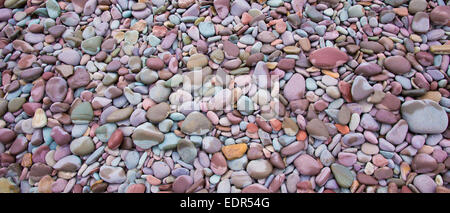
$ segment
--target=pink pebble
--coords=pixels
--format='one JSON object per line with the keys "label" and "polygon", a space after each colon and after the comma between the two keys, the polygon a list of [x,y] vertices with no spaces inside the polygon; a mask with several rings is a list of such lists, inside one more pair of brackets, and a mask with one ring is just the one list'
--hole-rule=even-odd
{"label": "pink pebble", "polygon": [[209,120],[215,125],[217,125],[219,123],[219,119],[217,115],[212,111],[208,111],[206,114]]}

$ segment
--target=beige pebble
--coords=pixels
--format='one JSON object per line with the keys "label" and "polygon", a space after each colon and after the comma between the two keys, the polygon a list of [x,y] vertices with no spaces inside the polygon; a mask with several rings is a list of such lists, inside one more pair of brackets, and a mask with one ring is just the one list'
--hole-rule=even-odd
{"label": "beige pebble", "polygon": [[36,129],[38,128],[42,128],[46,126],[47,124],[47,117],[43,109],[41,108],[40,108],[36,109],[36,110],[32,120],[32,127]]}

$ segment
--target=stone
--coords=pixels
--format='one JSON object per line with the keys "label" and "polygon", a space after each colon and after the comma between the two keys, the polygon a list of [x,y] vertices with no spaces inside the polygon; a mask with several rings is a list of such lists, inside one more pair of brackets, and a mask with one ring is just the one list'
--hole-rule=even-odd
{"label": "stone", "polygon": [[405,139],[408,132],[408,125],[406,121],[404,120],[399,120],[391,129],[386,135],[386,140],[387,140],[395,145],[398,145],[402,143]]}
{"label": "stone", "polygon": [[212,155],[210,165],[211,170],[217,175],[223,175],[228,170],[227,165],[226,159],[225,158],[221,152],[217,152]]}
{"label": "stone", "polygon": [[170,108],[169,104],[165,103],[167,102],[163,102],[151,107],[150,107],[146,114],[147,119],[151,122],[154,123],[158,123],[166,119],[169,114]]}
{"label": "stone", "polygon": [[321,12],[317,11],[315,7],[308,5],[307,5],[305,9],[305,11],[307,15],[311,20],[315,22],[319,22],[323,20],[323,16]]}
{"label": "stone", "polygon": [[58,60],[59,60],[64,63],[75,66],[79,65],[81,58],[77,51],[73,50],[74,49],[64,48],[61,53],[58,54]]}
{"label": "stone", "polygon": [[319,173],[323,166],[315,159],[311,156],[307,154],[303,154],[301,155],[295,159],[294,164],[296,168],[299,172],[300,174],[309,176],[316,175]]}
{"label": "stone", "polygon": [[208,153],[213,154],[211,153],[215,153],[221,150],[221,148],[222,144],[218,138],[210,136],[205,136],[202,141],[202,150],[203,150]]}
{"label": "stone", "polygon": [[62,102],[64,99],[67,93],[68,89],[67,83],[65,79],[60,77],[52,77],[52,78],[48,80],[45,89],[45,91],[47,95],[51,100],[53,102]]}
{"label": "stone", "polygon": [[361,75],[367,77],[373,76],[381,73],[382,72],[382,68],[377,64],[376,63],[362,62],[364,63],[360,63],[358,67],[355,70],[355,74]]}
{"label": "stone", "polygon": [[21,109],[23,105],[26,101],[26,99],[21,97],[16,97],[18,98],[15,98],[9,101],[8,106],[8,111],[11,112],[16,112]]}
{"label": "stone", "polygon": [[130,106],[125,108],[116,110],[109,114],[106,119],[106,122],[116,122],[125,120],[130,118],[130,117],[134,110],[133,107]]}
{"label": "stone", "polygon": [[325,140],[329,137],[329,133],[326,126],[325,125],[321,120],[315,118],[308,122],[306,126],[306,130],[308,133],[308,134],[317,139],[321,140]]}
{"label": "stone", "polygon": [[43,177],[47,175],[51,175],[53,169],[49,166],[43,163],[35,163],[31,166],[30,170],[29,177],[31,181],[37,182]]}
{"label": "stone", "polygon": [[293,136],[294,136],[298,133],[299,129],[299,128],[296,122],[290,118],[286,117],[285,117],[282,124],[282,127],[286,135]]}
{"label": "stone", "polygon": [[211,22],[201,22],[198,26],[200,33],[206,38],[213,36],[215,33],[215,28],[213,23]]}
{"label": "stone", "polygon": [[441,5],[434,8],[429,15],[430,18],[433,23],[439,25],[448,25],[448,24],[450,21],[450,6],[448,5]]}
{"label": "stone", "polygon": [[190,141],[185,139],[182,139],[178,141],[177,147],[177,151],[183,161],[187,163],[192,163],[197,156],[197,149],[196,149],[194,144]]}
{"label": "stone", "polygon": [[60,17],[61,9],[57,1],[53,0],[48,0],[45,5],[46,5],[47,12],[50,18],[56,19],[59,15]]}
{"label": "stone", "polygon": [[99,174],[100,178],[106,182],[113,184],[116,184],[125,182],[127,178],[126,177],[125,171],[120,167],[108,166],[104,165],[100,167]]}
{"label": "stone", "polygon": [[223,153],[227,160],[231,160],[239,158],[243,156],[246,152],[248,147],[247,146],[245,143],[241,143],[239,144],[235,144],[224,146],[221,149]]}
{"label": "stone", "polygon": [[128,170],[130,170],[136,168],[139,162],[139,157],[140,157],[138,152],[136,151],[131,151],[130,153],[129,151],[125,158],[125,164]]}
{"label": "stone", "polygon": [[401,75],[407,73],[411,71],[411,65],[409,61],[407,59],[402,56],[389,56],[391,57],[387,57],[384,61],[383,64],[385,68],[395,74]]}
{"label": "stone", "polygon": [[422,12],[425,11],[428,5],[427,1],[423,0],[411,0],[409,3],[408,10],[410,14],[414,14],[418,12]]}
{"label": "stone", "polygon": [[39,181],[38,186],[38,192],[41,193],[52,193],[52,185],[54,182],[54,181],[52,177],[48,175],[46,175]]}
{"label": "stone", "polygon": [[348,14],[350,18],[354,17],[359,18],[363,16],[365,11],[362,5],[354,5],[348,8]]}
{"label": "stone", "polygon": [[159,103],[167,101],[171,92],[171,89],[164,86],[165,85],[159,84],[157,84],[151,88],[149,94],[150,98],[157,103]]}
{"label": "stone", "polygon": [[247,12],[251,8],[248,2],[244,0],[236,0],[238,1],[233,1],[232,5],[231,3],[231,7],[230,11],[231,15],[235,16],[239,16],[239,17],[243,14],[241,13]]}
{"label": "stone", "polygon": [[362,100],[366,98],[372,94],[374,90],[370,84],[368,83],[367,79],[361,76],[357,76],[354,80],[352,84],[351,91],[351,95],[352,93],[353,100],[358,101]]}
{"label": "stone", "polygon": [[77,138],[73,140],[70,144],[70,151],[76,155],[80,156],[84,156],[89,154],[93,152],[95,148],[94,142],[93,142],[91,138],[87,136],[82,136],[84,137]]}
{"label": "stone", "polygon": [[323,48],[313,51],[309,56],[309,60],[315,67],[323,69],[332,69],[340,66],[347,62],[348,58],[347,54],[334,47],[325,47],[327,48]]}
{"label": "stone", "polygon": [[208,133],[211,130],[212,126],[211,121],[203,114],[199,112],[190,112],[183,122],[181,126],[181,131],[189,135],[204,135]]}
{"label": "stone", "polygon": [[153,175],[157,178],[162,179],[166,177],[170,174],[170,167],[165,163],[161,161],[156,161],[158,162],[154,162],[151,167],[153,171]]}
{"label": "stone", "polygon": [[76,172],[81,166],[81,159],[77,156],[73,155],[69,155],[65,157],[64,157],[56,162],[53,166],[54,169],[59,171],[72,172]]}
{"label": "stone", "polygon": [[194,181],[192,177],[187,175],[182,175],[177,177],[172,185],[172,188],[173,192],[178,193],[185,193],[188,188],[194,183]]}
{"label": "stone", "polygon": [[218,15],[221,19],[225,19],[228,15],[230,11],[230,0],[214,0],[213,4],[215,9],[216,10]]}
{"label": "stone", "polygon": [[0,128],[0,142],[3,144],[8,144],[12,142],[16,137],[16,133],[13,131],[9,129],[5,128]]}
{"label": "stone", "polygon": [[200,53],[198,53],[189,57],[186,67],[191,70],[197,70],[202,68],[208,64],[208,58],[204,55]]}
{"label": "stone", "polygon": [[272,32],[268,31],[263,31],[261,32],[257,35],[257,39],[262,42],[267,43],[269,43],[275,40],[276,38],[274,34]]}
{"label": "stone", "polygon": [[364,135],[360,133],[350,133],[348,134],[347,134],[342,137],[342,141],[345,145],[350,146],[357,146],[363,144],[365,142]]}
{"label": "stone", "polygon": [[261,159],[257,159],[259,160],[253,160],[248,163],[247,166],[246,170],[250,177],[257,179],[261,179],[265,178],[271,174],[273,168],[271,163],[267,160]]}
{"label": "stone", "polygon": [[119,129],[116,129],[111,135],[109,139],[108,138],[107,146],[112,150],[116,149],[122,144],[124,135],[123,136],[123,132]]}
{"label": "stone", "polygon": [[71,119],[74,124],[86,124],[90,122],[93,118],[94,114],[93,112],[92,105],[88,102],[82,102],[78,104],[73,108],[71,113],[70,116]]}
{"label": "stone", "polygon": [[82,87],[87,86],[91,80],[90,74],[84,69],[75,69],[75,71],[72,76],[69,77],[67,81],[68,84],[70,88],[75,89]]}
{"label": "stone", "polygon": [[428,13],[424,12],[416,12],[414,16],[412,21],[411,28],[414,32],[419,33],[425,33],[429,31],[430,25],[429,17]]}
{"label": "stone", "polygon": [[426,173],[431,172],[438,168],[438,165],[436,160],[431,156],[427,154],[423,153],[420,153],[415,156],[414,157],[412,161],[411,166],[414,171],[418,173]]}
{"label": "stone", "polygon": [[289,80],[286,84],[283,91],[283,95],[288,101],[292,101],[300,99],[304,97],[306,84],[304,78],[301,74],[295,73]]}
{"label": "stone", "polygon": [[143,149],[148,149],[152,147],[153,146],[160,144],[164,139],[164,134],[160,132],[157,128],[150,123],[146,122],[146,123],[139,125],[134,131],[132,135],[133,143]]}
{"label": "stone", "polygon": [[406,102],[401,105],[401,109],[402,117],[408,123],[408,127],[411,132],[423,134],[436,134],[444,132],[447,128],[448,123],[448,119],[447,114],[440,105],[433,101],[429,100],[412,100]]}
{"label": "stone", "polygon": [[349,108],[345,105],[341,107],[338,112],[337,119],[338,123],[343,124],[341,125],[346,125],[350,122],[351,116],[351,112]]}
{"label": "stone", "polygon": [[419,175],[417,175],[414,179],[413,183],[417,188],[420,192],[425,193],[435,193],[436,191],[437,184],[436,183],[430,176],[423,174]]}
{"label": "stone", "polygon": [[35,111],[32,122],[32,127],[36,129],[38,128],[42,128],[46,126],[47,124],[47,117],[43,109],[41,108],[39,108]]}
{"label": "stone", "polygon": [[81,49],[86,53],[90,55],[95,55],[100,51],[100,47],[102,43],[103,39],[104,38],[100,36],[96,36],[82,41],[81,44]]}
{"label": "stone", "polygon": [[239,54],[240,50],[238,46],[227,40],[226,39],[223,43],[223,51],[224,51],[226,55],[233,57],[237,57]]}
{"label": "stone", "polygon": [[6,178],[2,177],[1,179],[0,177],[0,193],[18,193],[20,192],[20,188],[15,184],[11,181]]}
{"label": "stone", "polygon": [[354,178],[352,174],[348,168],[336,163],[335,163],[331,165],[331,170],[335,178],[337,183],[343,188],[350,188],[351,184],[352,185]]}

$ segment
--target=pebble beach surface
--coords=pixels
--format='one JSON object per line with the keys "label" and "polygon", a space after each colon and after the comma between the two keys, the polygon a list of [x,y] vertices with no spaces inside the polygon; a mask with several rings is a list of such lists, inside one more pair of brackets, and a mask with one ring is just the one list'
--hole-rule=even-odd
{"label": "pebble beach surface", "polygon": [[450,131],[448,127],[450,107],[449,65],[450,57],[450,6],[443,0],[249,0],[7,0],[0,0],[0,193],[93,193],[108,192],[131,193],[190,193],[194,192],[225,193],[374,193],[450,193]]}

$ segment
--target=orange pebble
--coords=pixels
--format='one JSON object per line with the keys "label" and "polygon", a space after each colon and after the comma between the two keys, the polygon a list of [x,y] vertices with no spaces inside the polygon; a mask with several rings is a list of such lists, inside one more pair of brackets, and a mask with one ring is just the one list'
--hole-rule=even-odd
{"label": "orange pebble", "polygon": [[393,10],[395,13],[396,14],[399,16],[407,16],[408,14],[408,8],[404,7],[401,7],[397,8],[393,8]]}
{"label": "orange pebble", "polygon": [[272,126],[273,130],[277,131],[281,130],[282,126],[282,125],[281,121],[274,119],[269,121],[271,126]]}
{"label": "orange pebble", "polygon": [[307,136],[306,131],[301,130],[297,133],[296,138],[298,141],[302,141],[306,140]]}
{"label": "orange pebble", "polygon": [[281,39],[277,39],[271,42],[272,47],[273,46],[280,44],[283,42]]}
{"label": "orange pebble", "polygon": [[257,125],[253,123],[249,123],[247,126],[247,131],[250,133],[255,133],[259,130],[258,129]]}
{"label": "orange pebble", "polygon": [[349,127],[345,125],[337,124],[335,124],[336,127],[341,134],[345,134],[349,133]]}

